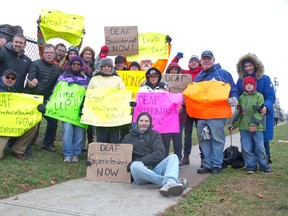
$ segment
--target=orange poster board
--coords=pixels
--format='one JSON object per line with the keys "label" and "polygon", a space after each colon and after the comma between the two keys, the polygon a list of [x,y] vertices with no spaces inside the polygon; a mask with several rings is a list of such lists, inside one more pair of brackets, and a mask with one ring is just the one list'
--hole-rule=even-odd
{"label": "orange poster board", "polygon": [[195,118],[203,119],[222,118],[228,118],[232,117],[232,110],[228,102],[229,93],[231,89],[230,84],[219,81],[204,81],[200,82],[196,82],[190,83],[183,93],[186,99],[186,109],[189,116]]}

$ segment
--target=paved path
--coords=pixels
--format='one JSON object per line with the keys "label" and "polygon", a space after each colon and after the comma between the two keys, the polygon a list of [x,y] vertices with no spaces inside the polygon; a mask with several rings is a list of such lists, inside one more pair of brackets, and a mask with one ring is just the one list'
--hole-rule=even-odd
{"label": "paved path", "polygon": [[[156,185],[148,185],[140,186],[132,184],[88,181],[84,178],[72,180],[46,188],[33,190],[22,194],[5,199],[0,200],[0,215],[11,216],[65,216],[69,215],[86,216],[132,216],[138,216],[142,215],[149,216],[162,212],[170,206],[178,203],[183,197],[169,198],[162,197],[159,193]],[[205,178],[210,174],[199,175],[196,172],[200,165],[199,149],[198,145],[192,147],[192,152],[190,156],[190,165],[183,166],[180,170],[180,177],[187,177],[189,185],[185,192],[186,193],[201,182]],[[240,146],[239,133],[232,135],[233,145]],[[229,135],[226,139],[226,144],[225,149],[231,144]]]}

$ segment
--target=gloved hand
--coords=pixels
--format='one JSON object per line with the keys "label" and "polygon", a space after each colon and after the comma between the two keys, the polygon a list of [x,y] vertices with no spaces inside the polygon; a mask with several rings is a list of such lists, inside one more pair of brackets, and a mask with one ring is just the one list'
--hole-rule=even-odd
{"label": "gloved hand", "polygon": [[43,114],[46,112],[46,104],[40,104],[37,106],[37,110]]}
{"label": "gloved hand", "polygon": [[100,59],[105,58],[107,57],[109,50],[108,46],[104,45],[103,47],[102,45],[99,55]]}
{"label": "gloved hand", "polygon": [[176,56],[179,60],[180,59],[183,58],[184,54],[182,52],[178,52]]}
{"label": "gloved hand", "polygon": [[133,108],[136,107],[137,103],[134,101],[130,101],[129,104],[129,106]]}
{"label": "gloved hand", "polygon": [[134,161],[132,161],[128,163],[127,168],[127,172],[130,172],[130,168],[133,162]]}
{"label": "gloved hand", "polygon": [[166,41],[165,42],[169,44],[171,43],[172,39],[168,34],[166,37]]}
{"label": "gloved hand", "polygon": [[86,160],[85,162],[86,166],[91,166],[92,164],[90,160]]}
{"label": "gloved hand", "polygon": [[228,98],[228,101],[229,105],[233,107],[238,105],[238,101],[236,97],[230,97],[232,98]]}

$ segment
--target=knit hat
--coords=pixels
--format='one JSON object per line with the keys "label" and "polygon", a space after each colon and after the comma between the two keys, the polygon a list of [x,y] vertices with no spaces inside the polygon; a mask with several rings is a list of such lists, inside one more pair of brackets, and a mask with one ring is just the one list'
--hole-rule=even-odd
{"label": "knit hat", "polygon": [[152,122],[152,116],[147,112],[141,112],[137,117],[137,121],[136,122],[138,126],[138,122],[141,117],[144,116],[144,115],[148,117],[150,121],[150,124],[149,129],[151,129],[153,127]]}
{"label": "knit hat", "polygon": [[125,62],[125,58],[122,56],[120,55],[115,58],[115,63],[120,62],[126,63]]}
{"label": "knit hat", "polygon": [[250,83],[254,85],[254,91],[256,89],[257,81],[255,77],[251,76],[248,76],[244,78],[243,83],[243,89],[245,89],[245,85],[248,83]]}
{"label": "knit hat", "polygon": [[68,52],[68,54],[72,51],[76,52],[77,55],[79,55],[79,48],[74,46],[70,46],[68,49],[67,54]]}
{"label": "knit hat", "polygon": [[100,66],[102,67],[106,65],[111,66],[113,69],[113,60],[109,58],[104,58],[100,60]]}
{"label": "knit hat", "polygon": [[145,75],[147,77],[153,76],[157,76],[161,77],[162,74],[161,73],[157,68],[151,67],[153,68],[148,69]]}
{"label": "knit hat", "polygon": [[189,60],[190,63],[192,59],[196,59],[199,63],[200,59],[197,55],[192,55]]}
{"label": "knit hat", "polygon": [[140,64],[138,62],[135,61],[131,62],[131,63],[129,67],[129,71],[132,66],[136,66],[140,71],[141,69],[140,68]]}
{"label": "knit hat", "polygon": [[70,66],[76,61],[77,61],[81,64],[81,68],[83,65],[83,61],[81,57],[79,56],[74,56],[70,61]]}
{"label": "knit hat", "polygon": [[16,72],[12,69],[6,69],[3,73],[4,76],[11,74],[12,74],[16,77],[14,78],[17,78],[17,76]]}

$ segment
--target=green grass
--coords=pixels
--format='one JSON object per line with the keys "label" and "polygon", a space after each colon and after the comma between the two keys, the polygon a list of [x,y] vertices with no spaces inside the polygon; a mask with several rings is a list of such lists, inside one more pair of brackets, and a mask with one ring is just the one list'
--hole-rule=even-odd
{"label": "green grass", "polygon": [[205,215],[209,216],[228,215],[234,216],[251,215],[255,216],[266,215],[288,216],[288,203],[287,199],[288,195],[288,171],[287,167],[288,163],[288,142],[278,142],[278,140],[284,140],[288,141],[287,130],[288,132],[288,124],[286,123],[275,128],[275,134],[274,139],[270,144],[273,163],[271,166],[274,172],[273,174],[265,174],[262,172],[257,172],[252,175],[248,175],[241,169],[226,168],[220,175],[213,176],[211,175],[196,187],[188,194],[186,196],[180,204],[171,207],[163,213],[158,214],[168,216],[197,215],[201,216]]}

